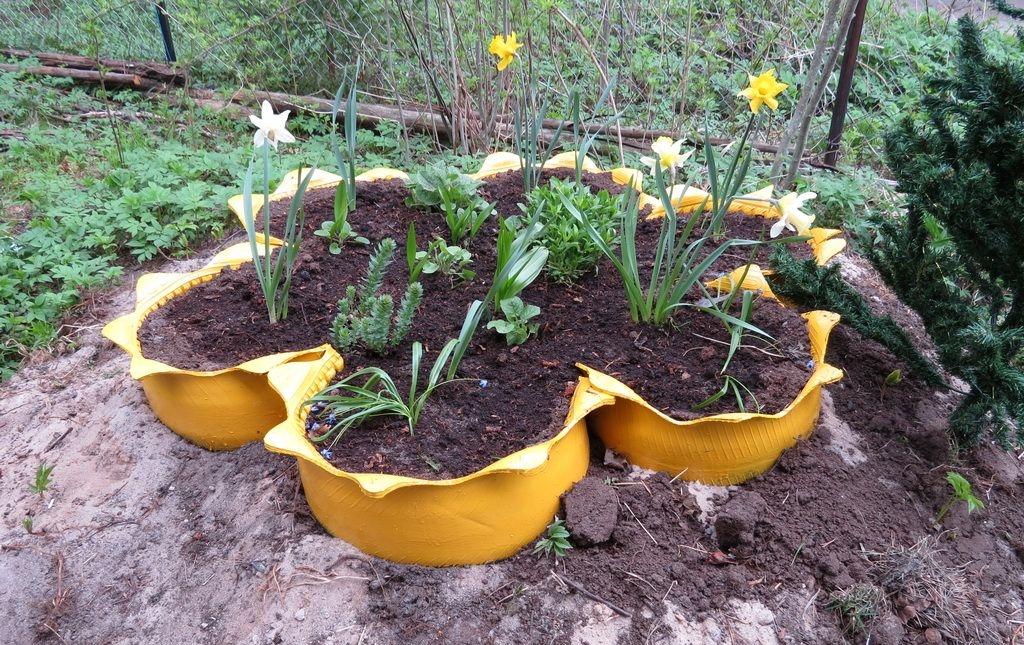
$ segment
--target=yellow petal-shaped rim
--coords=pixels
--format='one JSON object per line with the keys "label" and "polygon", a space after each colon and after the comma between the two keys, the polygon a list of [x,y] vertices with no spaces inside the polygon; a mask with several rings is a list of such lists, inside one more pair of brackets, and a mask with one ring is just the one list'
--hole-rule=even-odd
{"label": "yellow petal-shaped rim", "polygon": [[[735,198],[730,207],[731,211],[753,216],[776,220],[782,216],[776,204],[772,203],[773,187],[769,185],[751,193]],[[811,246],[813,255],[818,265],[822,266],[846,248],[846,240],[836,237],[843,232],[837,229],[812,228],[806,232],[812,238],[806,242]],[[712,205],[709,193],[693,187],[678,185],[668,188],[670,199],[677,212],[684,214],[691,213],[703,204],[709,209]],[[657,197],[643,193],[640,198],[640,207],[651,207],[649,217],[656,218],[665,216],[665,208]]]}
{"label": "yellow petal-shaped rim", "polygon": [[[271,202],[289,199],[297,191],[300,179],[299,170],[294,170],[285,174],[276,189],[270,196]],[[356,176],[356,182],[369,182],[381,180],[396,179],[408,180],[408,176],[405,172],[390,168],[375,168],[362,173]],[[311,190],[336,186],[343,180],[341,176],[318,169],[315,169],[306,190]],[[238,194],[228,199],[228,207],[245,229],[244,206],[244,195]],[[264,199],[262,193],[258,194],[253,193],[252,199],[254,213],[262,207]],[[282,241],[277,238],[272,238],[271,242],[276,245],[280,245]],[[257,242],[262,244],[263,238],[262,233],[257,233]]]}
{"label": "yellow petal-shaped rim", "polygon": [[775,300],[779,300],[772,290],[760,266],[755,263],[737,268],[727,274],[704,284],[708,287],[721,293],[728,293],[733,289],[735,284],[739,283],[741,290],[760,291],[762,296]]}
{"label": "yellow petal-shaped rim", "polygon": [[[504,172],[521,169],[524,163],[521,157],[512,152],[496,152],[490,154],[486,157],[477,171],[469,175],[476,179],[485,179]],[[597,163],[588,157],[584,156],[582,162],[582,170],[592,173],[608,173],[615,182],[621,185],[631,184],[639,191],[642,187],[642,172],[627,168],[619,168],[608,171],[601,170]],[[545,169],[576,169],[577,153],[571,151],[557,154],[538,166]]]}
{"label": "yellow petal-shaped rim", "polygon": [[226,267],[236,267],[251,259],[247,243],[226,248],[202,268],[189,273],[156,273],[143,275],[136,284],[136,305],[134,311],[110,322],[103,328],[103,335],[130,354],[130,376],[139,381],[156,416],[175,433],[202,447],[213,450],[233,449],[261,438],[267,430],[285,418],[285,404],[267,382],[267,372],[278,365],[293,363],[303,370],[318,369],[321,364],[339,362],[340,358],[329,345],[259,357],[229,368],[213,371],[185,370],[142,356],[138,332],[147,317],[166,302],[196,286],[213,279]]}
{"label": "yellow petal-shaped rim", "polygon": [[633,464],[671,474],[687,480],[722,485],[737,484],[768,470],[785,450],[812,432],[820,410],[821,386],[840,380],[842,372],[824,361],[829,334],[839,320],[838,314],[825,311],[813,311],[802,315],[807,321],[811,352],[814,366],[807,382],[793,402],[778,414],[740,413],[719,414],[688,421],[674,420],[646,403],[637,393],[616,379],[584,365],[579,365],[596,391],[616,397],[616,404],[596,409],[587,419],[590,429],[610,448],[620,453]]}
{"label": "yellow petal-shaped rim", "polygon": [[586,378],[580,378],[563,428],[553,438],[501,458],[473,474],[454,479],[434,481],[393,475],[344,472],[331,465],[305,436],[303,402],[324,387],[336,372],[329,366],[316,375],[288,364],[270,371],[269,381],[285,400],[289,417],[268,432],[263,441],[268,450],[297,457],[303,487],[312,512],[327,531],[370,554],[397,562],[434,566],[477,564],[510,557],[536,538],[557,514],[560,496],[585,475],[589,461],[589,447],[585,419],[589,412],[612,402],[611,396],[593,390]]}

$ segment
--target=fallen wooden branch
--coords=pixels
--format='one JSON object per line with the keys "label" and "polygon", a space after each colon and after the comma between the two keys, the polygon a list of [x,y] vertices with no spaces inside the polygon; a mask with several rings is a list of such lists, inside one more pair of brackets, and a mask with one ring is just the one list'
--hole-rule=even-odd
{"label": "fallen wooden branch", "polygon": [[183,85],[186,78],[184,72],[170,65],[148,61],[133,61],[104,58],[93,58],[70,54],[51,52],[38,52],[9,48],[0,48],[0,55],[23,60],[30,59],[38,60],[41,65],[49,67],[61,67],[97,71],[97,64],[114,73],[135,75],[168,84]]}
{"label": "fallen wooden branch", "polygon": [[[238,90],[227,97],[213,90],[183,89],[182,93],[200,106],[217,111],[237,109],[241,114],[251,114],[262,101],[267,100],[279,111],[284,109],[326,115],[332,112],[333,100],[321,97],[252,90]],[[401,123],[407,130],[451,139],[451,128],[440,113],[422,107],[408,108],[379,104],[359,103],[356,122],[361,126],[374,126],[384,121]],[[82,82],[98,83],[102,80],[105,85],[166,93],[175,87],[137,74],[110,71],[102,74],[97,70],[47,66],[22,67],[0,63],[0,71],[20,71],[31,74],[67,77]],[[616,125],[582,124],[580,129],[583,133],[621,140],[622,147],[641,152],[649,150],[650,143],[660,137],[679,138],[680,133],[674,130],[621,127]],[[507,117],[500,117],[496,120],[494,137],[498,141],[511,142],[513,137],[511,119]],[[561,122],[554,119],[545,119],[542,123],[541,140],[550,143]],[[751,142],[752,149],[765,153],[778,154],[778,146],[766,143]],[[835,169],[814,158],[805,157],[801,162],[821,168]],[[715,146],[725,146],[733,143],[735,139],[712,137],[709,142]],[[686,144],[695,148],[701,147],[704,142],[685,138]],[[146,64],[118,61],[128,67]],[[467,118],[477,118],[471,113]]]}
{"label": "fallen wooden branch", "polygon": [[115,72],[103,72],[73,68],[42,66],[31,66],[25,67],[9,64],[0,64],[0,71],[13,72],[21,72],[30,74],[69,78],[79,81],[94,83],[102,83],[106,86],[127,87],[139,89],[155,89],[167,87],[164,83],[145,78],[135,74]]}

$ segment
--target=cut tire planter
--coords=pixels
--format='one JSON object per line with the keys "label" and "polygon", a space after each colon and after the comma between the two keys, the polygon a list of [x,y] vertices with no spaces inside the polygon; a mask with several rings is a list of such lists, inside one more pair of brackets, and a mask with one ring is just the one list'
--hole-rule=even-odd
{"label": "cut tire planter", "polygon": [[202,268],[190,273],[156,273],[143,275],[136,284],[136,310],[109,323],[103,328],[103,335],[126,351],[131,356],[130,375],[141,383],[150,406],[158,418],[173,431],[194,444],[210,450],[231,450],[262,438],[266,431],[286,418],[285,404],[267,382],[267,372],[283,364],[297,364],[297,370],[317,371],[327,366],[339,369],[342,361],[336,351],[328,345],[306,350],[274,354],[253,359],[232,367],[214,371],[183,370],[143,356],[137,334],[148,316],[171,299],[198,285],[213,279],[226,267],[236,268],[251,259],[248,243],[226,248]]}
{"label": "cut tire planter", "polygon": [[308,408],[302,404],[328,384],[336,372],[335,365],[327,365],[318,373],[307,372],[294,364],[271,369],[268,380],[286,402],[289,418],[266,433],[264,444],[269,451],[296,456],[303,488],[312,513],[329,533],[372,555],[396,562],[432,566],[480,564],[510,557],[537,538],[557,514],[561,496],[585,476],[589,463],[589,444],[585,419],[588,413],[612,402],[612,398],[591,388],[588,379],[580,378],[563,428],[552,438],[507,456],[470,475],[450,480],[427,480],[388,474],[349,473],[333,467],[306,437],[304,424]]}
{"label": "cut tire planter", "polygon": [[[273,202],[289,199],[294,195],[298,188],[300,180],[300,170],[294,170],[285,174],[274,191],[269,195],[269,201]],[[376,168],[357,175],[355,179],[359,182],[368,182],[391,179],[408,179],[407,173],[399,170],[388,168]],[[307,188],[307,192],[317,189],[333,187],[341,183],[344,179],[339,175],[316,169],[309,181]],[[234,214],[245,230],[246,226],[244,212],[244,194],[237,194],[228,199],[228,208]],[[252,194],[252,201],[254,215],[258,213],[264,202],[263,194]],[[273,245],[281,246],[284,242],[278,238],[272,237],[270,241]],[[257,231],[256,238],[258,245],[263,243],[263,233]]]}
{"label": "cut tire planter", "polygon": [[585,373],[596,391],[615,398],[616,404],[595,409],[587,418],[590,429],[610,448],[621,454],[631,463],[688,480],[718,485],[738,484],[770,469],[785,450],[811,434],[818,419],[822,386],[840,380],[843,372],[824,361],[829,334],[839,320],[838,314],[825,311],[813,311],[802,315],[807,320],[813,370],[808,381],[791,404],[777,414],[739,413],[720,414],[689,421],[677,421],[651,406],[634,391],[616,379],[584,365],[578,365]]}

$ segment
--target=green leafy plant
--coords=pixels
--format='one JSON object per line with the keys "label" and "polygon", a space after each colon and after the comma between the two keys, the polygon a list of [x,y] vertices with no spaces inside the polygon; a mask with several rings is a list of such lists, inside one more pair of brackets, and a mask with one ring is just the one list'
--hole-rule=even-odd
{"label": "green leafy plant", "polygon": [[505,336],[507,345],[514,346],[522,344],[531,336],[537,334],[540,324],[527,322],[541,313],[541,309],[535,305],[524,303],[520,297],[516,296],[500,301],[499,306],[506,319],[491,320],[486,327],[492,329]]}
{"label": "green leafy plant", "polygon": [[322,404],[336,420],[327,431],[311,438],[314,442],[335,441],[350,429],[378,417],[397,417],[405,419],[409,432],[413,434],[421,413],[429,398],[437,388],[454,380],[460,363],[476,329],[482,310],[482,303],[476,300],[470,307],[458,338],[449,340],[438,354],[429,372],[425,387],[420,388],[420,371],[425,349],[420,342],[414,342],[412,349],[410,386],[407,393],[402,393],[390,374],[378,367],[363,368],[323,390],[309,400],[308,404]]}
{"label": "green leafy plant", "polygon": [[[347,191],[338,189],[335,194],[333,214],[333,219],[322,222],[320,229],[314,231],[314,235],[330,240],[329,252],[333,254],[340,254],[343,246],[348,240],[365,245],[369,244],[369,240],[355,232],[348,220],[348,215],[351,204],[348,200]],[[339,188],[346,183],[341,182]]]}
{"label": "green leafy plant", "polygon": [[548,250],[537,243],[543,231],[543,227],[538,221],[540,215],[536,212],[525,225],[520,226],[516,219],[499,220],[499,232],[497,241],[495,274],[489,291],[484,302],[488,304],[498,303],[516,296],[532,283],[541,273],[549,256]]}
{"label": "green leafy plant", "polygon": [[[641,274],[636,247],[636,234],[639,215],[639,194],[634,190],[628,189],[624,196],[620,226],[622,231],[619,252],[615,251],[581,212],[563,195],[559,196],[565,208],[584,226],[594,243],[614,264],[622,279],[631,316],[634,321],[665,325],[686,295],[700,280],[712,263],[733,246],[760,244],[753,240],[726,240],[701,259],[700,253],[710,239],[710,235],[703,235],[685,245],[681,241],[687,240],[703,218],[704,206],[699,207],[690,215],[680,232],[678,216],[662,182],[658,182],[666,214],[662,220],[654,260],[646,280]],[[713,230],[714,220],[708,229]]]}
{"label": "green leafy plant", "polygon": [[22,521],[22,525],[24,529],[25,529],[27,533],[32,534],[34,526],[34,521],[32,516],[26,516]]}
{"label": "green leafy plant", "polygon": [[556,557],[564,557],[567,551],[573,548],[569,540],[571,536],[568,530],[561,519],[555,518],[553,522],[547,526],[544,536],[539,539],[533,550],[534,554],[540,554],[545,556],[552,555]]}
{"label": "green leafy plant", "polygon": [[35,472],[34,480],[28,487],[30,492],[37,494],[41,494],[49,490],[51,479],[51,475],[56,465],[48,465],[45,463],[40,463]]}
{"label": "green leafy plant", "polygon": [[393,297],[379,293],[388,267],[393,260],[396,244],[392,238],[385,238],[378,245],[370,257],[366,274],[358,291],[352,284],[346,288],[346,295],[338,301],[336,315],[333,320],[330,332],[332,344],[341,352],[360,341],[371,352],[382,355],[396,346],[407,336],[417,309],[422,299],[423,289],[419,281],[408,284],[395,316]]}
{"label": "green leafy plant", "polygon": [[[437,238],[429,244],[427,249],[414,252],[413,263],[410,267],[410,275],[417,276],[421,273],[428,274],[439,273],[451,277],[454,281],[465,282],[474,279],[476,272],[464,267],[472,261],[472,254],[467,250],[459,246],[447,244],[443,239]],[[410,229],[413,235],[415,229]]]}
{"label": "green leafy plant", "polygon": [[563,205],[561,195],[572,203],[578,212],[586,214],[589,222],[610,248],[617,244],[616,226],[619,216],[619,200],[603,189],[595,194],[587,187],[574,182],[553,178],[546,184],[537,187],[527,195],[527,203],[523,208],[527,213],[540,212],[539,222],[544,226],[541,243],[549,252],[545,273],[558,282],[572,282],[596,266],[601,256],[601,251],[581,224]]}
{"label": "green leafy plant", "polygon": [[967,505],[968,513],[986,508],[984,503],[977,497],[973,493],[972,487],[969,481],[957,472],[949,470],[946,474],[946,479],[953,490],[952,496],[947,501],[940,509],[936,515],[935,520],[939,524],[948,512],[957,501],[962,501]]}
{"label": "green leafy plant", "polygon": [[406,186],[411,190],[406,204],[412,207],[420,207],[438,211],[443,214],[451,235],[451,242],[456,245],[474,238],[484,223],[495,213],[493,204],[489,203],[477,194],[477,189],[483,182],[463,174],[453,167],[443,164],[437,164],[410,175]]}

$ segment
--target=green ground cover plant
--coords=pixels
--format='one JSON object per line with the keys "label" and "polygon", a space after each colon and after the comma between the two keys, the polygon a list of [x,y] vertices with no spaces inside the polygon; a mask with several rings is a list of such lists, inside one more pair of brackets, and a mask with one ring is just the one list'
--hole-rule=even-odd
{"label": "green ground cover plant", "polygon": [[[71,315],[87,291],[111,285],[125,271],[157,259],[185,256],[204,243],[240,228],[225,206],[228,198],[241,192],[249,152],[242,144],[253,137],[247,121],[159,98],[147,98],[133,91],[104,94],[99,90],[72,85],[67,79],[40,78],[17,72],[0,72],[0,155],[0,333],[0,380],[9,378],[28,354],[49,349],[74,330]],[[357,165],[362,168],[408,164],[413,168],[434,153],[429,140],[413,137],[409,147],[393,125],[376,132],[359,132]],[[331,168],[334,161],[328,120],[310,117],[289,122],[300,141],[282,152],[282,164],[289,168],[314,164]],[[112,120],[95,117],[109,106],[118,115]],[[111,129],[117,130],[121,144],[120,156]],[[441,154],[455,163],[466,162],[447,153]]]}

